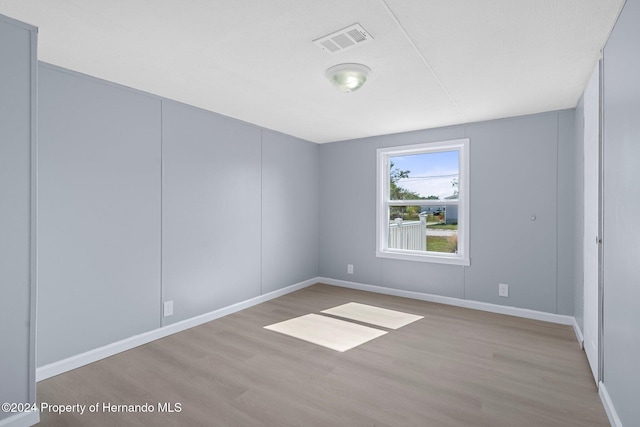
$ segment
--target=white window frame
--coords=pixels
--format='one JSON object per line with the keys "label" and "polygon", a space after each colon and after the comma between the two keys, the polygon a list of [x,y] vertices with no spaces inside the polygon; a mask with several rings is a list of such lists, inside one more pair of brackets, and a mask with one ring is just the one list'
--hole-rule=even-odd
{"label": "white window frame", "polygon": [[[470,266],[469,249],[469,138],[402,146],[377,149],[377,201],[376,214],[377,220],[376,243],[376,256],[383,258]],[[438,200],[413,200],[393,201],[389,200],[390,185],[390,158],[395,156],[435,153],[448,151],[459,151],[459,172],[458,201]],[[391,206],[439,206],[458,205],[458,250],[456,254],[388,248],[389,224],[389,212]]]}

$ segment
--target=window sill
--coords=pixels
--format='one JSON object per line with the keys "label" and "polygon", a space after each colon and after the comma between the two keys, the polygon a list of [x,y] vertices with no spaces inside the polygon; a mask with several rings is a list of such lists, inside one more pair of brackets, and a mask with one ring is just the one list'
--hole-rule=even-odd
{"label": "window sill", "polygon": [[376,257],[411,261],[435,263],[443,264],[456,265],[469,266],[470,262],[469,258],[454,256],[447,256],[445,255],[441,256],[429,254],[420,254],[407,251],[376,251]]}

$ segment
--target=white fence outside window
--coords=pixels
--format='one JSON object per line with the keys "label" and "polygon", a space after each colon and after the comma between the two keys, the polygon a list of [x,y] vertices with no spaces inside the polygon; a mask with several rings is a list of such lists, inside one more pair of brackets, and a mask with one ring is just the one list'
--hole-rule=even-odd
{"label": "white fence outside window", "polygon": [[400,218],[395,219],[389,226],[388,248],[412,250],[426,251],[426,218],[422,217],[420,221],[404,221]]}

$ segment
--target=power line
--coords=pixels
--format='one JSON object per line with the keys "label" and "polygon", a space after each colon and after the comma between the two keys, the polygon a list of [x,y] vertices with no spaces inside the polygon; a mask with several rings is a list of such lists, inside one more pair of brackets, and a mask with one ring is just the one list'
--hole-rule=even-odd
{"label": "power line", "polygon": [[447,178],[459,177],[459,174],[447,174],[445,175],[440,175],[420,176],[413,176],[405,178],[402,178],[398,180],[399,182],[404,181],[418,180],[425,179]]}

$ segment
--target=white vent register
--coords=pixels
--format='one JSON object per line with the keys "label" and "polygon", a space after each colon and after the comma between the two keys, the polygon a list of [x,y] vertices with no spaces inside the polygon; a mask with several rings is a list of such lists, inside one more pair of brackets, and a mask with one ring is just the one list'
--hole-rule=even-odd
{"label": "white vent register", "polygon": [[373,40],[373,38],[361,25],[356,23],[350,26],[330,34],[317,39],[312,42],[321,49],[329,53],[334,53],[343,51],[358,46],[362,45]]}

